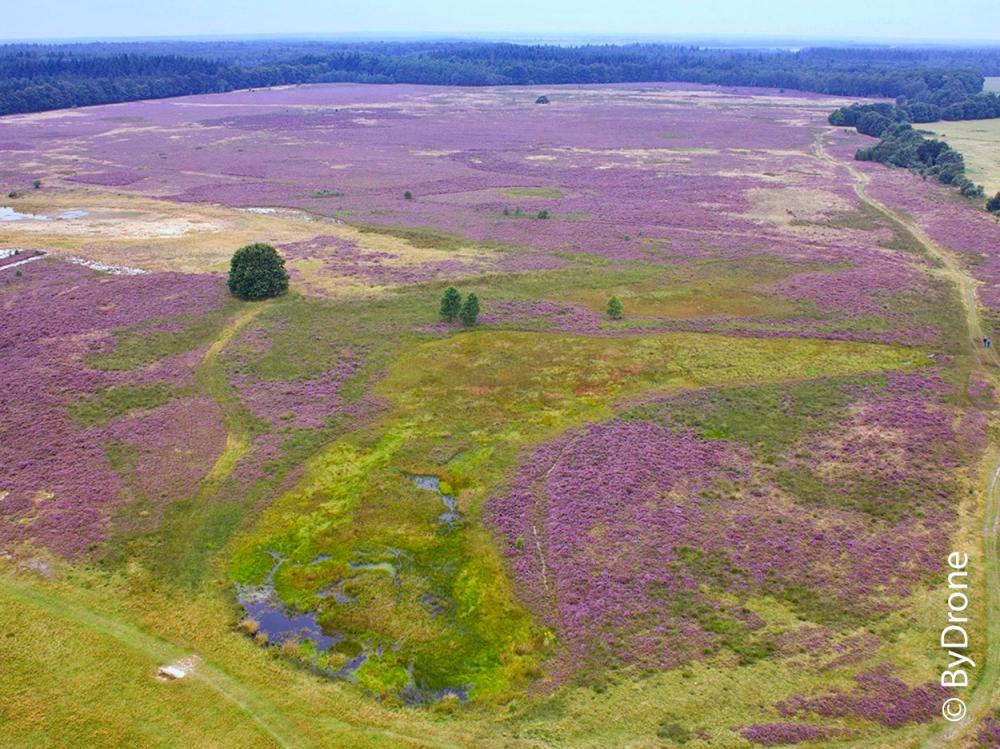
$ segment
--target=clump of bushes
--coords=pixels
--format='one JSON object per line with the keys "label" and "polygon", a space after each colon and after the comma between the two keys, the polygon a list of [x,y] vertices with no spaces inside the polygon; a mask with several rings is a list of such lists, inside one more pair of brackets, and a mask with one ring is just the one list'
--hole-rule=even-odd
{"label": "clump of bushes", "polygon": [[[517,206],[513,212],[507,207],[502,208],[502,215],[508,217],[512,215],[516,218],[520,218],[526,215],[532,217],[530,213],[526,214],[523,208]],[[550,212],[546,209],[542,209],[533,214],[534,218],[542,220],[550,218]]]}
{"label": "clump of bushes", "polygon": [[657,731],[657,736],[662,739],[669,740],[681,745],[688,743],[692,737],[691,731],[681,725],[668,719],[664,719],[660,724]]}
{"label": "clump of bushes", "polygon": [[457,318],[467,327],[472,327],[477,323],[480,307],[476,294],[470,293],[463,301],[462,296],[456,287],[450,285],[442,296],[440,304],[440,315],[443,320],[452,324]]}
{"label": "clump of bushes", "polygon": [[278,296],[287,290],[289,280],[284,260],[272,245],[261,243],[254,243],[238,249],[232,257],[228,281],[229,290],[236,297],[246,300],[256,300]]}

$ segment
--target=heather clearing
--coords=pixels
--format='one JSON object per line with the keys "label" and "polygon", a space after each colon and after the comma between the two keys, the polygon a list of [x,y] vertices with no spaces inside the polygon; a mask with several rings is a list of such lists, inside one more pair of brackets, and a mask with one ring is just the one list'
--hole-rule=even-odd
{"label": "heather clearing", "polygon": [[[995,361],[972,346],[997,315],[994,224],[912,175],[849,160],[863,136],[829,129],[824,116],[839,100],[795,93],[656,85],[547,88],[549,107],[535,107],[536,90],[312,85],[0,118],[0,140],[26,146],[4,154],[0,177],[17,212],[57,218],[0,222],[0,245],[45,249],[52,256],[0,273],[1,339],[8,383],[0,394],[0,626],[12,635],[0,642],[13,677],[0,682],[1,740],[27,746],[92,745],[586,747],[943,746],[992,729],[988,723],[941,729],[938,634],[946,552],[959,547],[972,559],[975,719],[988,716],[997,669],[995,548],[981,528],[995,521]],[[290,292],[260,303],[231,299],[221,273],[235,248],[256,240],[275,244],[290,269]],[[441,321],[439,299],[452,282],[483,308],[475,327]],[[202,660],[190,679],[158,683],[155,668],[193,654]],[[133,275],[93,270],[70,257],[147,271]],[[621,320],[605,313],[612,296],[622,301]],[[86,702],[65,699],[66,680]]]}

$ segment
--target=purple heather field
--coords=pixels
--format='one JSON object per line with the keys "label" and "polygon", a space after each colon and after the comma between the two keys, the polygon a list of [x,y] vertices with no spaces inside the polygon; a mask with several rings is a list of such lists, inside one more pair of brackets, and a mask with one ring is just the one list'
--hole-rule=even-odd
{"label": "purple heather field", "polygon": [[[799,307],[772,328],[777,332],[874,340],[932,341],[936,331],[893,301],[902,296],[929,294],[919,262],[880,246],[893,238],[889,227],[858,228],[845,218],[861,208],[841,170],[816,159],[812,146],[835,99],[810,95],[688,85],[554,87],[550,107],[534,106],[535,91],[524,89],[461,89],[344,85],[287,88],[95,107],[46,116],[40,128],[36,116],[7,117],[0,124],[0,141],[8,146],[0,166],[0,189],[26,189],[36,177],[48,185],[111,189],[172,200],[237,207],[286,207],[361,224],[434,228],[472,241],[519,248],[486,260],[456,259],[399,267],[386,254],[362,250],[349,241],[322,235],[281,247],[290,259],[321,258],[325,271],[358,279],[362,284],[405,284],[492,271],[512,272],[564,267],[568,255],[594,255],[612,262],[643,261],[673,268],[691,262],[765,255],[789,263],[790,274],[778,281],[761,281],[753,290]],[[660,321],[667,328],[707,329],[719,321]],[[730,314],[725,326],[740,333],[753,329],[746,318]],[[547,222],[528,218],[544,208],[550,213]],[[866,321],[878,316],[887,324],[874,328]],[[311,286],[293,266],[293,277]]]}
{"label": "purple heather field", "polygon": [[[969,538],[980,463],[987,452],[996,393],[989,375],[968,362],[962,306],[934,254],[855,193],[853,165],[867,177],[867,192],[966,263],[989,321],[1000,315],[1000,226],[947,188],[852,156],[869,138],[826,124],[839,99],[795,92],[672,84],[550,87],[550,105],[535,106],[536,89],[330,84],[167,99],[0,118],[0,195],[16,190],[36,200],[128,197],[182,212],[210,205],[228,217],[275,215],[234,209],[293,208],[313,217],[275,243],[289,264],[292,293],[254,309],[230,299],[221,272],[107,272],[82,265],[67,234],[42,258],[0,253],[0,467],[0,549],[44,549],[73,563],[99,559],[117,540],[149,534],[194,496],[239,510],[217,552],[277,499],[284,544],[308,546],[332,520],[322,513],[357,512],[357,549],[404,544],[410,518],[388,531],[371,505],[342,509],[373,494],[367,472],[400,471],[394,449],[420,466],[435,458],[413,454],[435,440],[455,500],[479,539],[452,543],[464,527],[434,528],[433,542],[368,567],[392,571],[396,612],[413,567],[436,553],[454,554],[418,580],[475,578],[465,555],[487,549],[511,606],[554,637],[535,696],[581,685],[604,689],[603,674],[684,673],[709,663],[777,682],[794,669],[805,687],[761,695],[761,709],[726,725],[731,746],[832,745],[933,720],[944,696],[923,656],[900,659],[896,640],[926,635],[929,592],[956,537]],[[505,366],[487,342],[498,328],[551,334],[554,354],[529,375],[505,370],[487,383],[432,373],[463,408],[508,376],[543,392],[549,372],[571,373],[581,350],[607,356],[609,394],[628,378],[625,400],[579,390],[580,410],[552,406],[551,431],[533,424],[504,445],[464,411],[449,425],[405,410],[428,394],[380,391],[378,382],[405,382],[407,347],[442,345],[441,361],[459,370],[449,338],[464,335],[476,368]],[[810,347],[822,341],[848,342],[859,358],[906,351],[904,369],[781,382],[775,395],[750,363],[734,381],[691,375],[683,388],[663,391],[620,364],[618,343],[671,332],[718,333]],[[480,334],[440,321],[435,305],[446,280],[481,292]],[[511,637],[503,651],[484,635],[483,673],[538,654]],[[1000,746],[1000,722],[979,725],[970,746]],[[316,484],[288,511],[281,494],[304,476]],[[626,320],[610,321],[604,310],[611,292],[625,296]],[[468,474],[492,457],[503,467],[478,487]],[[486,626],[469,611],[455,641]],[[421,620],[421,638],[444,620],[438,611]],[[330,469],[329,453],[357,463]],[[400,245],[413,250],[416,262],[400,263]],[[329,279],[351,279],[350,295]],[[342,437],[350,448],[323,454]]]}

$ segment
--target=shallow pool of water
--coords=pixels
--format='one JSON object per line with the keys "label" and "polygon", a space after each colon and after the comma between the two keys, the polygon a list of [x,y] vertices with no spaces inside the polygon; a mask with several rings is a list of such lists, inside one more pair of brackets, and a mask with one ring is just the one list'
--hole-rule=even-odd
{"label": "shallow pool of water", "polygon": [[39,214],[21,213],[11,207],[5,206],[0,206],[0,221],[4,222],[21,221],[48,221],[49,217]]}
{"label": "shallow pool of water", "polygon": [[[52,217],[42,214],[35,214],[20,212],[12,207],[6,206],[0,206],[0,221],[8,222],[19,221],[49,221]],[[88,215],[88,211],[77,209],[71,209],[57,214],[55,218],[59,220],[71,220],[83,218]]]}
{"label": "shallow pool of water", "polygon": [[440,477],[433,475],[404,474],[420,488],[438,494],[447,511],[440,514],[438,520],[444,524],[451,525],[460,521],[462,515],[457,509],[457,497],[442,492]]}
{"label": "shallow pool of water", "polygon": [[315,643],[319,651],[325,651],[346,639],[341,635],[329,635],[325,633],[313,612],[293,613],[282,604],[275,591],[273,581],[275,574],[285,559],[276,554],[271,553],[275,563],[263,585],[257,586],[237,585],[237,598],[249,617],[258,623],[260,631],[267,635],[269,643],[280,644],[290,640],[299,641],[309,641]]}

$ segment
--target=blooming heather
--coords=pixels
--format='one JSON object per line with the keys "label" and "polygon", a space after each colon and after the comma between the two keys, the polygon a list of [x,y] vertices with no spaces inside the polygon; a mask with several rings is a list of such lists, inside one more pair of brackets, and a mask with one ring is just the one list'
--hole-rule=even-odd
{"label": "blooming heather", "polygon": [[860,717],[895,729],[910,723],[928,722],[938,716],[941,704],[949,692],[935,683],[924,684],[912,687],[893,675],[891,667],[881,666],[855,675],[855,688],[848,692],[837,690],[821,697],[795,697],[778,705],[778,709],[783,715],[792,716],[809,713],[825,717]]}
{"label": "blooming heather", "polygon": [[[72,419],[68,408],[84,397],[111,386],[126,383],[168,382],[182,386],[197,361],[183,355],[129,373],[96,371],[83,362],[87,355],[106,351],[113,346],[112,331],[145,321],[177,319],[180,315],[197,315],[212,309],[223,299],[223,286],[217,278],[176,274],[146,274],[135,276],[104,276],[76,265],[45,259],[22,266],[22,276],[0,296],[5,325],[0,326],[0,345],[4,362],[4,387],[0,389],[0,465],[5,466],[0,484],[0,544],[30,540],[72,557],[84,552],[103,541],[109,516],[124,500],[124,484],[111,465],[103,439]],[[161,429],[141,417],[114,425],[115,438],[138,444],[144,443]],[[204,419],[213,412],[202,407]]]}

